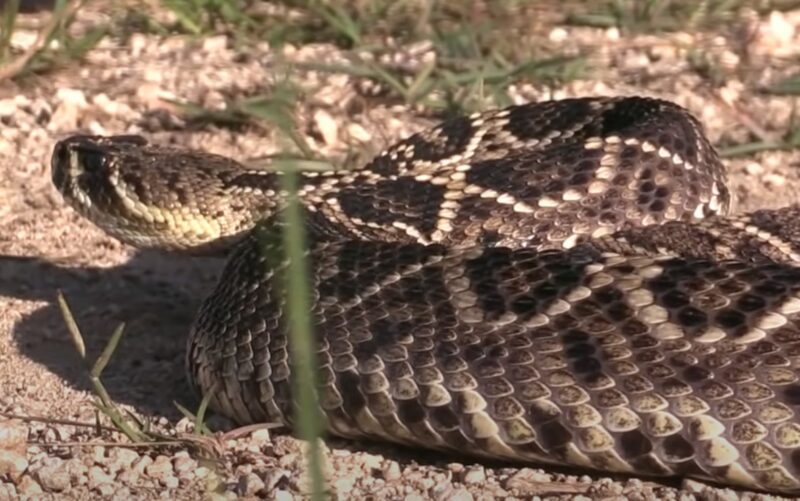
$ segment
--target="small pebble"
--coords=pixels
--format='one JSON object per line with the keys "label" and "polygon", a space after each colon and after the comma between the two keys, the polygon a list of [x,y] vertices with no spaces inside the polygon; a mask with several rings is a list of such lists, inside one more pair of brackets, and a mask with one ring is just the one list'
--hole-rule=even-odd
{"label": "small pebble", "polygon": [[263,428],[264,429],[259,429],[255,431],[251,434],[251,439],[255,444],[260,445],[268,444],[271,440],[271,437],[269,429]]}
{"label": "small pebble", "polygon": [[104,484],[111,484],[114,480],[114,478],[106,472],[99,466],[93,466],[89,468],[88,475],[88,484],[91,489],[94,489]]}
{"label": "small pebble", "polygon": [[486,481],[486,473],[484,468],[480,466],[472,467],[465,470],[462,475],[462,480],[464,484],[471,485],[482,483]]}
{"label": "small pebble", "polygon": [[173,466],[169,457],[162,455],[156,457],[154,462],[145,468],[145,473],[149,476],[162,481],[173,474]]}
{"label": "small pebble", "polygon": [[783,176],[778,174],[770,173],[763,177],[764,182],[767,186],[778,187],[783,187],[786,183],[786,178]]}
{"label": "small pebble", "polygon": [[326,111],[322,109],[318,109],[314,112],[313,119],[315,124],[326,145],[331,146],[335,145],[338,141],[338,125],[335,119]]}
{"label": "small pebble", "polygon": [[283,490],[276,490],[273,495],[273,499],[276,501],[294,501],[294,497],[289,491]]}
{"label": "small pebble", "polygon": [[36,471],[36,477],[41,486],[47,491],[56,492],[60,492],[69,488],[71,484],[70,474],[65,461],[57,457],[46,459],[46,464]]}
{"label": "small pebble", "polygon": [[18,493],[24,498],[33,496],[43,494],[43,491],[41,487],[32,477],[28,475],[24,475],[20,480],[17,486]]}
{"label": "small pebble", "polygon": [[0,99],[0,118],[3,118],[13,116],[17,111],[17,106],[16,102],[12,99]]}
{"label": "small pebble", "polygon": [[382,470],[383,478],[388,481],[393,481],[401,478],[402,473],[400,467],[398,463],[394,461],[388,461]]}
{"label": "small pebble", "polygon": [[132,465],[140,456],[135,450],[124,447],[113,448],[110,454],[110,458],[106,465],[110,472],[115,473],[121,470],[129,469]]}
{"label": "small pebble", "polygon": [[14,451],[0,449],[0,477],[6,476],[13,480],[18,479],[28,467],[28,462],[24,454],[20,454]]}
{"label": "small pebble", "polygon": [[197,464],[195,460],[189,457],[176,457],[173,462],[174,471],[180,475],[185,473],[196,469]]}
{"label": "small pebble", "polygon": [[459,489],[451,492],[449,496],[442,501],[473,501],[473,495],[465,489]]}
{"label": "small pebble", "polygon": [[263,480],[257,475],[253,473],[249,473],[239,478],[237,486],[237,491],[239,495],[246,496],[254,496],[265,487]]}

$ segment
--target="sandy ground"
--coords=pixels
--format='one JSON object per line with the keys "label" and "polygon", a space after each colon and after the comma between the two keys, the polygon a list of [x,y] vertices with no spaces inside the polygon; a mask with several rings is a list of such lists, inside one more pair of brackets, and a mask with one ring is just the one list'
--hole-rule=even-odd
{"label": "sandy ground", "polygon": [[[343,56],[330,46],[287,47],[277,54],[266,47],[241,51],[219,37],[195,43],[185,38],[134,35],[126,41],[105,40],[83,63],[18,83],[0,82],[0,413],[92,424],[96,418],[87,367],[71,343],[56,301],[57,290],[63,291],[83,331],[90,361],[100,353],[112,329],[123,320],[127,326],[122,343],[102,378],[112,399],[171,434],[188,426],[172,402],[197,407],[184,379],[184,338],[198,303],[215,279],[220,261],[141,253],[112,240],[67,208],[50,184],[49,156],[55,141],[75,131],[102,133],[141,133],[156,141],[199,147],[245,160],[272,153],[283,146],[268,130],[186,126],[165,98],[179,98],[219,107],[225,98],[257,94],[273,86],[280,61],[334,61]],[[121,448],[119,435],[69,423],[1,419],[0,446],[0,499],[30,496],[43,499],[146,498],[258,497],[287,500],[303,495],[301,445],[283,434],[260,432],[227,442],[220,463],[208,466],[182,448]],[[755,33],[744,55],[736,38],[718,35],[620,38],[611,30],[553,27],[543,35],[546,43],[600,46],[592,78],[553,88],[521,85],[510,90],[518,102],[576,95],[642,93],[670,98],[690,108],[705,124],[715,144],[752,141],[755,136],[779,136],[786,130],[796,99],[760,93],[758,88],[788,73],[789,62],[800,55],[800,12],[750,20]],[[333,440],[327,452],[332,489],[338,498],[407,499],[573,498],[616,499],[726,499],[757,496],[677,481],[655,481],[501,465],[488,465],[416,451]],[[360,94],[361,83],[346,76],[305,72],[298,79],[308,92],[298,111],[301,129],[315,149],[340,160],[350,148],[369,155],[433,120],[402,104]],[[739,211],[794,203],[800,190],[800,152],[772,151],[727,161]],[[701,47],[724,67],[727,77],[723,85],[712,85],[686,64],[688,47]]]}

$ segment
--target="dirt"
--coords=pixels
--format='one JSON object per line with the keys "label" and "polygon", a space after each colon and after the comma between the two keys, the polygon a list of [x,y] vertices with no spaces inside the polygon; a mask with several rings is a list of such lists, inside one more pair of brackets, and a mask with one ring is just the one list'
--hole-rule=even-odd
{"label": "dirt", "polygon": [[[74,132],[143,134],[154,141],[204,149],[248,161],[271,154],[287,146],[276,134],[260,127],[224,128],[186,123],[169,100],[177,98],[220,109],[227,99],[266,92],[280,82],[284,62],[344,60],[341,51],[328,45],[239,48],[222,36],[195,41],[185,36],[134,35],[126,40],[106,39],[82,61],[45,75],[0,85],[0,413],[0,499],[32,497],[41,499],[260,498],[287,500],[304,496],[302,444],[284,433],[256,432],[221,442],[222,456],[218,463],[203,462],[190,447],[124,446],[128,440],[99,426],[89,371],[71,341],[55,297],[62,290],[83,332],[89,362],[98,356],[118,322],[127,324],[121,344],[102,377],[111,398],[169,436],[191,428],[173,402],[197,408],[184,377],[185,335],[201,298],[213,283],[222,262],[209,258],[187,258],[133,250],[105,235],[66,206],[50,183],[49,158],[54,142]],[[554,88],[529,84],[508,89],[517,102],[585,95],[639,93],[667,98],[686,106],[702,120],[713,143],[723,145],[779,136],[787,129],[798,98],[763,93],[763,87],[790,73],[792,61],[800,57],[800,11],[745,18],[740,22],[751,38],[744,47],[737,32],[621,37],[616,30],[553,26],[542,34],[542,43],[572,48],[596,47],[592,76]],[[326,449],[331,491],[339,498],[470,500],[499,498],[518,499],[704,499],[768,498],[759,494],[712,488],[701,483],[604,476],[579,472],[481,463],[419,451],[332,439]],[[436,121],[417,108],[363,92],[366,83],[347,76],[297,70],[296,74],[306,92],[297,113],[303,135],[315,151],[341,161],[354,149],[365,159],[390,143]],[[768,151],[726,161],[738,203],[735,211],[784,206],[797,200],[800,192],[800,151]],[[725,80],[715,85],[689,65],[690,51],[700,51],[724,71]],[[425,46],[398,48],[398,57],[425,57]]]}

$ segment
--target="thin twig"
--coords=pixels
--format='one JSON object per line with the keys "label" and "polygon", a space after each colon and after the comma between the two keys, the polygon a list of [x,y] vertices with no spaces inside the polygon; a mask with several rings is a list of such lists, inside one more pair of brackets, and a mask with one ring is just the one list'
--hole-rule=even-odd
{"label": "thin twig", "polygon": [[96,446],[109,447],[134,448],[145,448],[161,446],[176,446],[185,445],[185,441],[176,440],[172,441],[162,441],[142,442],[130,443],[108,442],[82,442],[78,441],[58,442],[27,441],[28,445],[34,445],[57,448],[60,447],[92,447]]}
{"label": "thin twig", "polygon": [[284,428],[285,425],[278,423],[258,423],[239,427],[220,434],[220,438],[224,441],[230,440],[234,440],[240,437],[251,433],[258,430],[265,429],[269,430],[273,429]]}
{"label": "thin twig", "polygon": [[[51,418],[36,416],[27,416],[4,412],[0,412],[0,417],[3,417],[7,419],[14,419],[26,422],[39,422],[49,424],[54,424],[90,428],[98,429],[98,425],[95,423],[88,423],[68,420]],[[100,425],[99,427],[102,431],[117,432],[119,431],[115,428]]]}

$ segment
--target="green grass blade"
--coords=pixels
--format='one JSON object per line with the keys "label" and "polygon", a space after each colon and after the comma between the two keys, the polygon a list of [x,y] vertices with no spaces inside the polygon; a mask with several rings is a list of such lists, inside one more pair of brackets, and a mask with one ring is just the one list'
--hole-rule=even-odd
{"label": "green grass blade", "polygon": [[196,414],[193,413],[187,408],[178,402],[172,401],[175,406],[183,416],[193,421],[195,426],[195,432],[204,435],[213,435],[213,431],[208,427],[204,421],[204,419],[211,393],[210,393],[204,397]]}
{"label": "green grass blade", "polygon": [[360,45],[362,40],[361,28],[352,16],[341,6],[334,3],[327,4],[323,4],[317,0],[313,0],[308,4],[312,12],[320,17],[332,28],[347,39],[355,46]]}
{"label": "green grass blade", "polygon": [[768,87],[767,91],[774,94],[783,94],[796,95],[800,94],[800,74],[797,74],[782,80]]}
{"label": "green grass blade", "polygon": [[720,157],[725,158],[730,158],[749,155],[760,152],[787,149],[791,148],[791,145],[782,142],[766,141],[757,141],[754,142],[720,148],[719,153]]}
{"label": "green grass blade", "polygon": [[61,312],[65,322],[72,341],[82,359],[86,359],[86,349],[83,337],[65,298],[61,290],[59,290],[57,294],[57,298]]}
{"label": "green grass blade", "polygon": [[125,323],[120,323],[113,332],[102,352],[95,362],[91,370],[90,375],[94,378],[99,378],[106,367],[117,347],[121,339],[125,327]]}
{"label": "green grass blade", "polygon": [[308,284],[309,276],[306,255],[306,248],[303,219],[300,204],[297,198],[298,182],[296,172],[286,172],[282,177],[283,187],[289,194],[285,214],[285,228],[283,234],[284,252],[289,264],[286,270],[285,284],[290,340],[289,344],[293,360],[293,391],[295,396],[297,413],[295,420],[300,438],[308,441],[307,461],[311,484],[311,500],[324,500],[325,484],[323,473],[323,462],[319,439],[322,435],[324,423],[318,405],[317,349],[312,330],[310,293]]}
{"label": "green grass blade", "polygon": [[20,5],[20,0],[7,0],[4,5],[2,11],[2,22],[0,25],[0,63],[4,62],[11,56],[11,40],[16,22],[17,15]]}

